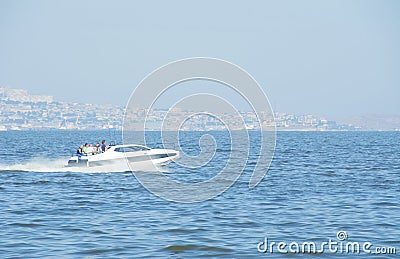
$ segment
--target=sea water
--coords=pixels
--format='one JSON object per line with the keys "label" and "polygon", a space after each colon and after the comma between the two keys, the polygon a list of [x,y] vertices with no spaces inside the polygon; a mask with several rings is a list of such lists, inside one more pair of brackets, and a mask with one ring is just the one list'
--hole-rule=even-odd
{"label": "sea water", "polygon": [[[250,132],[251,148],[246,167],[240,177],[227,191],[208,201],[190,204],[170,202],[152,194],[139,183],[131,172],[123,170],[119,172],[75,170],[63,166],[80,144],[97,142],[103,139],[110,140],[108,131],[0,131],[0,258],[83,258],[186,258],[213,257],[236,258],[289,258],[319,256],[326,258],[350,258],[367,254],[361,249],[358,254],[345,249],[349,242],[356,242],[362,246],[370,242],[369,251],[376,252],[375,248],[384,248],[387,253],[370,257],[395,258],[400,252],[400,132],[278,132],[275,155],[269,170],[261,183],[253,189],[248,189],[248,182],[257,160],[259,134]],[[206,165],[200,168],[185,168],[173,163],[163,169],[170,177],[183,182],[195,182],[204,181],[216,175],[229,157],[229,135],[225,132],[206,132],[216,139],[216,153]],[[199,139],[204,132],[185,132],[180,135],[180,143],[183,151],[194,156],[200,153]],[[146,144],[152,147],[162,147],[158,132],[152,132]],[[315,256],[312,249],[299,249],[306,243],[312,242],[318,247]],[[278,243],[287,244],[282,249],[278,251]],[[323,242],[337,243],[331,247]]]}

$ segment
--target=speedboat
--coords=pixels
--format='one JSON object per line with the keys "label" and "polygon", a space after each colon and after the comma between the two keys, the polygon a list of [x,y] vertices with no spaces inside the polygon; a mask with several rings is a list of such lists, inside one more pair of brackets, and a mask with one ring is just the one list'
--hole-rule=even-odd
{"label": "speedboat", "polygon": [[114,165],[128,162],[131,168],[140,170],[142,168],[146,168],[149,166],[160,166],[168,164],[179,157],[179,151],[168,149],[153,149],[140,145],[130,144],[128,145],[118,145],[108,146],[107,150],[103,153],[82,155],[80,154],[73,154],[68,161],[67,167],[97,167]]}

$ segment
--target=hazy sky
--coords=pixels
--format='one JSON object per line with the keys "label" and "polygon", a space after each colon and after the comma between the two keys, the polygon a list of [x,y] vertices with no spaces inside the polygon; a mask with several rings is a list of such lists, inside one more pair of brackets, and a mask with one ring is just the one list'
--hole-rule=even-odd
{"label": "hazy sky", "polygon": [[308,113],[335,118],[368,113],[383,114],[400,114],[400,1],[375,0],[309,1],[93,1],[0,1],[0,85],[26,89],[34,94],[51,94],[58,100],[94,103],[108,103],[125,105],[131,92],[144,76],[160,66],[178,59],[201,56],[220,58],[235,63],[249,72],[262,86],[274,108],[280,111],[298,114]]}

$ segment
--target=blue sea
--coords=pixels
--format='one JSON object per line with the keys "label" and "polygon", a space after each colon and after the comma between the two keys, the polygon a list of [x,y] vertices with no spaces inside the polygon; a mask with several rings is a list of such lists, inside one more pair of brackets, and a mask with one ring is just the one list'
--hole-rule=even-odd
{"label": "blue sea", "polygon": [[[245,170],[236,182],[222,194],[210,200],[194,203],[180,203],[167,201],[153,194],[141,185],[130,171],[119,172],[72,170],[63,167],[70,155],[81,144],[110,139],[108,131],[92,131],[0,131],[0,258],[245,258],[364,258],[396,258],[400,253],[400,132],[277,132],[275,155],[268,172],[261,183],[253,189],[249,189],[248,183],[258,157],[256,147],[260,136],[250,131],[251,149]],[[214,137],[217,143],[217,152],[210,162],[200,168],[183,168],[174,162],[165,167],[165,174],[182,181],[204,181],[216,174],[230,154],[228,132],[206,132]],[[184,132],[180,137],[183,150],[191,155],[199,153],[199,142],[202,132]],[[158,132],[150,132],[148,146],[161,147]],[[360,243],[359,253],[344,250],[350,241]],[[307,243],[314,243],[319,251],[301,251],[302,246],[307,247]]]}

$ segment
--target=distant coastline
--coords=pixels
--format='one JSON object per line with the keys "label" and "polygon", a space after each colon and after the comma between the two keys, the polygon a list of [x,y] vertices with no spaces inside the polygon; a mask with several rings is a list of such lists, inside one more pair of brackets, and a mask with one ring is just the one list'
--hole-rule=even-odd
{"label": "distant coastline", "polygon": [[[7,87],[0,87],[0,131],[27,130],[88,130],[111,129],[121,130],[125,107],[114,105],[85,104],[54,101],[54,96],[44,95],[31,95],[26,90]],[[400,116],[387,117],[378,115],[354,117],[340,122],[317,117],[313,115],[296,115],[279,112],[275,112],[273,117],[267,114],[262,114],[261,121],[261,127],[275,127],[279,131],[400,131]],[[225,130],[224,125],[215,119],[206,115],[199,115],[191,118],[189,122],[184,124],[181,129],[185,131],[202,131]],[[224,114],[218,115],[236,126],[234,130],[248,129],[255,130],[260,128],[257,118],[253,112],[240,112],[246,125],[243,125],[241,118]],[[169,110],[150,110],[151,117],[146,124],[146,130],[160,130],[165,115]],[[192,112],[174,108],[172,113],[176,121],[182,121],[189,116]],[[139,109],[136,114],[132,115],[133,120],[146,113],[145,109]],[[168,126],[165,130],[169,130]]]}

